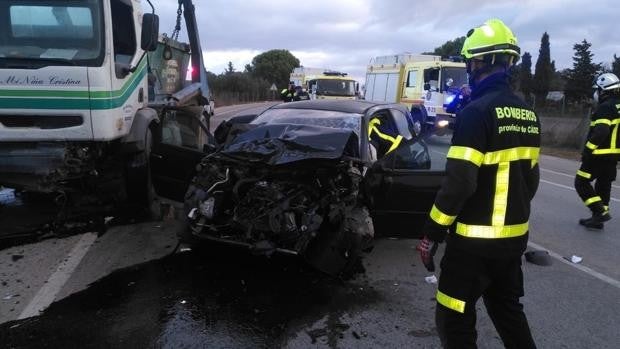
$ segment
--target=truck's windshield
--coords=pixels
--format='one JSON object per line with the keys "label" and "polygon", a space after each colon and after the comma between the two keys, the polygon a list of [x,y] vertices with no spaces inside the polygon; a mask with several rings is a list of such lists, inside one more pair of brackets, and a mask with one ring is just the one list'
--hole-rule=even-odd
{"label": "truck's windshield", "polygon": [[15,65],[31,65],[35,67],[54,64],[87,65],[91,66],[100,65],[103,59],[104,44],[103,40],[101,0],[54,0],[30,1],[26,2],[22,0],[0,0],[0,34],[0,64],[5,65],[8,61]]}
{"label": "truck's windshield", "polygon": [[443,67],[441,72],[442,86],[442,93],[450,88],[459,88],[468,83],[467,74],[465,67]]}
{"label": "truck's windshield", "polygon": [[310,88],[311,90],[313,85],[316,85],[316,91],[317,95],[332,96],[355,96],[355,80],[328,79],[318,79],[310,82]]}

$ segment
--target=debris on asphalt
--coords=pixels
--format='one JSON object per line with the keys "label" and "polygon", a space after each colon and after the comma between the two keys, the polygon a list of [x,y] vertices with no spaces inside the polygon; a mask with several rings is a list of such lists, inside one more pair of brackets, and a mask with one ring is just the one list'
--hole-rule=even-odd
{"label": "debris on asphalt", "polygon": [[11,257],[13,262],[18,261],[20,259],[24,258],[24,255],[16,254],[17,255],[12,255],[12,257]]}
{"label": "debris on asphalt", "polygon": [[435,284],[437,283],[437,279],[435,275],[433,273],[433,275],[425,277],[425,279],[426,283],[431,284]]}
{"label": "debris on asphalt", "polygon": [[359,339],[357,340],[361,339],[361,336],[359,334],[358,335],[356,331],[352,331],[352,335],[357,339]]}
{"label": "debris on asphalt", "polygon": [[583,258],[579,256],[575,255],[572,255],[570,258],[570,259],[566,257],[563,258],[575,264],[578,264],[582,262]]}
{"label": "debris on asphalt", "polygon": [[183,300],[179,303],[184,304],[188,303],[187,302],[186,300]]}
{"label": "debris on asphalt", "polygon": [[104,224],[106,224],[106,225],[116,217],[110,216],[106,217],[104,217]]}
{"label": "debris on asphalt", "polygon": [[533,251],[528,251],[524,253],[525,259],[529,262],[536,265],[544,266],[548,266],[552,264],[552,260],[550,255],[549,255],[548,251],[538,250],[531,250]]}
{"label": "debris on asphalt", "polygon": [[5,295],[7,296],[3,297],[3,300],[9,300],[15,297],[17,297],[20,295],[18,294],[15,294],[11,295]]}

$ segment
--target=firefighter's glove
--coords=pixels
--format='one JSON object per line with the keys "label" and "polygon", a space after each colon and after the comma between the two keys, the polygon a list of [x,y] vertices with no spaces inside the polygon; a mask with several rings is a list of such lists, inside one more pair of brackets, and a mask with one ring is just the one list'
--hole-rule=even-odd
{"label": "firefighter's glove", "polygon": [[426,236],[418,243],[415,249],[419,251],[422,262],[426,268],[430,272],[435,272],[434,256],[437,250],[439,243],[431,240]]}

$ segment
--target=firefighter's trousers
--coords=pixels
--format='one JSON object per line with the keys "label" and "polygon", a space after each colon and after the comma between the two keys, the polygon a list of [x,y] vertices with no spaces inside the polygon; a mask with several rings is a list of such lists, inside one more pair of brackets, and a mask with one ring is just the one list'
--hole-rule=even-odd
{"label": "firefighter's trousers", "polygon": [[[584,158],[580,168],[575,178],[575,188],[578,194],[588,208],[590,208],[594,214],[601,214],[607,211],[609,205],[612,183],[616,178],[616,169],[617,159],[601,159],[591,156]],[[594,187],[590,183],[595,181]]]}
{"label": "firefighter's trousers", "polygon": [[476,302],[482,296],[488,313],[496,328],[506,348],[536,348],[534,343],[523,307],[518,299],[524,295],[523,286],[523,276],[521,268],[521,256],[510,257],[498,259],[485,258],[457,249],[450,249],[449,244],[441,261],[441,272],[438,289],[436,313],[436,323],[439,335],[444,348],[476,348],[477,333],[476,328]]}

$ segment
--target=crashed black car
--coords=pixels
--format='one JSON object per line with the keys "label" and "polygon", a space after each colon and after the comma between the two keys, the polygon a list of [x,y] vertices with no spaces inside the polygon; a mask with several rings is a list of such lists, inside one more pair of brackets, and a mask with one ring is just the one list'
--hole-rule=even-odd
{"label": "crashed black car", "polygon": [[[311,265],[329,274],[339,274],[348,271],[357,263],[364,252],[372,249],[374,236],[418,236],[443,176],[442,172],[430,171],[430,156],[426,144],[417,138],[405,106],[364,101],[303,101],[273,106],[259,115],[244,116],[224,122],[215,132],[217,147],[204,147],[208,154],[202,153],[200,147],[165,143],[166,121],[161,122],[162,128],[156,132],[151,156],[152,180],[158,195],[184,201],[191,237],[243,246],[258,254],[287,253],[301,256]],[[368,139],[368,121],[376,115],[391,119],[405,139],[397,149],[379,159]]]}

